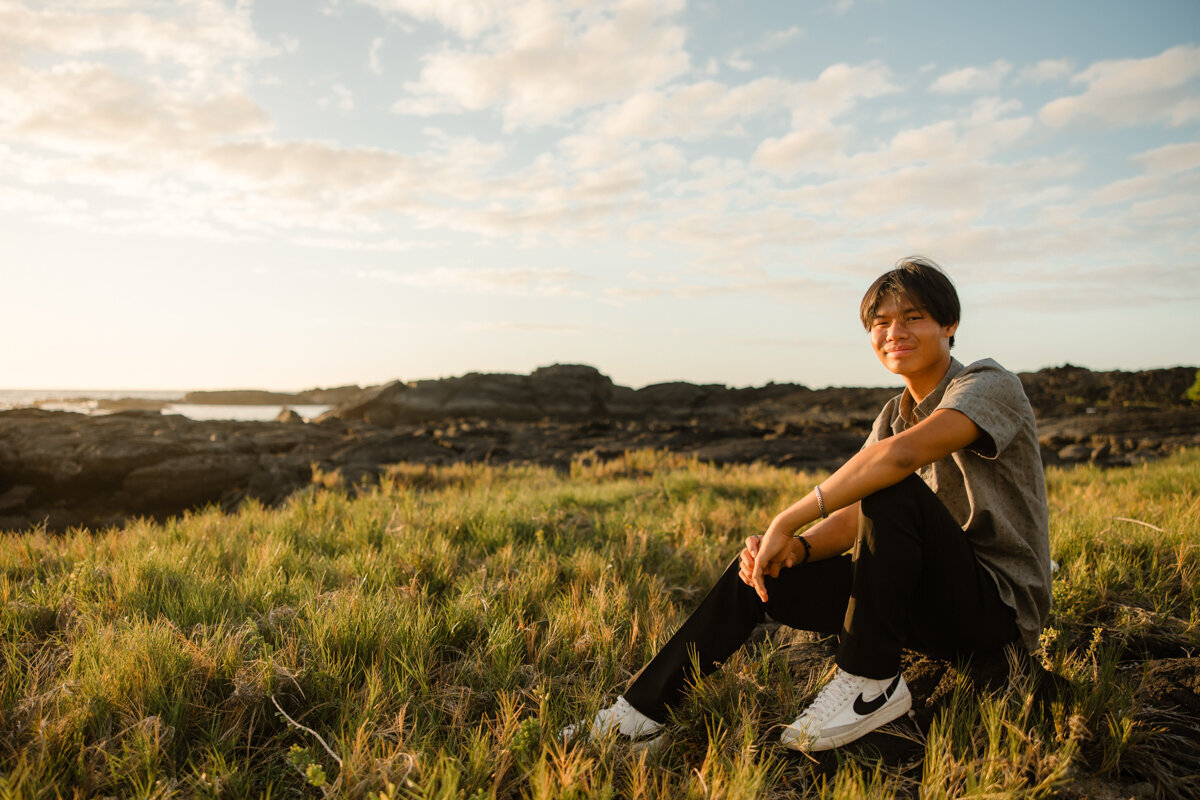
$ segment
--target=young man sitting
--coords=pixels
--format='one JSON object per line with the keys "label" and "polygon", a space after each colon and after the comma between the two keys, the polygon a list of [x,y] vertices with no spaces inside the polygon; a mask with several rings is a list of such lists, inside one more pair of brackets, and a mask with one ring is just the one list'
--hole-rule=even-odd
{"label": "young man sitting", "polygon": [[1019,379],[990,359],[965,366],[950,356],[961,308],[953,284],[932,261],[916,257],[903,260],[873,283],[862,300],[859,313],[876,356],[889,371],[903,378],[905,390],[886,404],[861,450],[807,495],[777,515],[763,535],[750,537],[738,558],[660,652],[632,680],[621,698],[590,721],[564,730],[564,738],[618,734],[643,745],[659,738],[670,709],[698,676],[710,674],[745,642],[766,615],[793,628],[839,635],[835,676],[780,737],[784,746],[815,752],[841,746],[907,713],[912,700],[899,668],[904,647],[944,659],[996,652],[1013,643],[1034,650],[1051,599],[1047,504],[1034,416]]}

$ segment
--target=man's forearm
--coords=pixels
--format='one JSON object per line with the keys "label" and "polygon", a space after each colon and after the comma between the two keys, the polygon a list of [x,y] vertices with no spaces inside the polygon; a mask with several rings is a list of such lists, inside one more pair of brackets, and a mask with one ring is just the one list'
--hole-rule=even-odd
{"label": "man's forearm", "polygon": [[[816,561],[838,556],[852,548],[857,534],[859,505],[855,504],[838,510],[826,519],[811,528],[803,534],[809,545],[811,551],[809,561]],[[798,544],[797,562],[803,558],[803,546]]]}
{"label": "man's forearm", "polygon": [[776,517],[767,532],[778,531],[777,535],[791,535],[797,530],[822,516],[822,507],[826,514],[854,505],[872,493],[898,482],[925,464],[931,463],[971,443],[979,434],[978,428],[968,418],[956,411],[946,410],[937,412],[925,421],[903,433],[881,440],[859,451],[820,485],[820,500],[815,489]]}

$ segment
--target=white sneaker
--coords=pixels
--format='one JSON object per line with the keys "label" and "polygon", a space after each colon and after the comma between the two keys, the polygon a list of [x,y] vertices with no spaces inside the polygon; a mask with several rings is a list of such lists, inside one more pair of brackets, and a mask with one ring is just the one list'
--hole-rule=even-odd
{"label": "white sneaker", "polygon": [[655,750],[665,742],[664,725],[647,717],[627,702],[621,695],[613,705],[598,712],[590,723],[582,722],[564,728],[559,735],[559,740],[568,745],[584,733],[594,741],[599,740],[614,732],[628,739],[633,750]]}
{"label": "white sneaker", "polygon": [[912,704],[911,695],[902,675],[898,673],[894,678],[878,680],[857,676],[839,669],[832,681],[823,688],[814,701],[797,719],[783,730],[780,741],[787,747],[808,752],[824,751],[844,745],[901,716],[910,710]]}

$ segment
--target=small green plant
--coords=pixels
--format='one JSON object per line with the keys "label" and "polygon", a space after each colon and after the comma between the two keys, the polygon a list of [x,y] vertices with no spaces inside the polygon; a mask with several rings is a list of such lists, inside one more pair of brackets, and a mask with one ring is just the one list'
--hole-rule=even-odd
{"label": "small green plant", "polygon": [[1195,381],[1191,387],[1187,390],[1186,394],[1187,398],[1195,404],[1200,404],[1200,369],[1197,372]]}
{"label": "small green plant", "polygon": [[303,776],[308,784],[318,789],[324,787],[328,782],[324,767],[316,761],[311,751],[307,748],[296,745],[292,745],[287,754],[286,759],[288,763],[292,768]]}
{"label": "small green plant", "polygon": [[540,751],[541,739],[541,730],[539,721],[533,718],[529,718],[522,721],[513,735],[510,744],[510,749],[519,763],[525,763],[531,760]]}

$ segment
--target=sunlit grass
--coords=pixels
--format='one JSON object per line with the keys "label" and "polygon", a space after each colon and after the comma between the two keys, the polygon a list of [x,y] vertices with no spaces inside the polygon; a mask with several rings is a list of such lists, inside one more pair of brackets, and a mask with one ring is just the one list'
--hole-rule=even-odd
{"label": "sunlit grass", "polygon": [[769,643],[745,648],[676,711],[668,746],[654,755],[632,754],[613,742],[562,749],[554,732],[605,705],[666,638],[752,533],[821,477],[761,466],[717,467],[666,454],[636,453],[604,463],[578,461],[566,474],[535,467],[397,465],[378,488],[352,496],[327,478],[274,511],[250,503],[233,516],[205,510],[164,524],[141,522],[105,532],[4,534],[0,563],[0,797],[112,796],[121,797],[709,797],[1050,796],[1086,773],[1118,781],[1171,779],[1179,724],[1139,705],[1134,694],[1144,667],[1136,647],[1200,647],[1200,453],[1127,469],[1049,470],[1056,607],[1035,662],[1018,665],[1004,688],[980,693],[966,681],[916,738],[912,762],[893,763],[847,747],[828,768],[776,748],[777,731],[819,687],[820,674],[793,672],[781,650]]}

